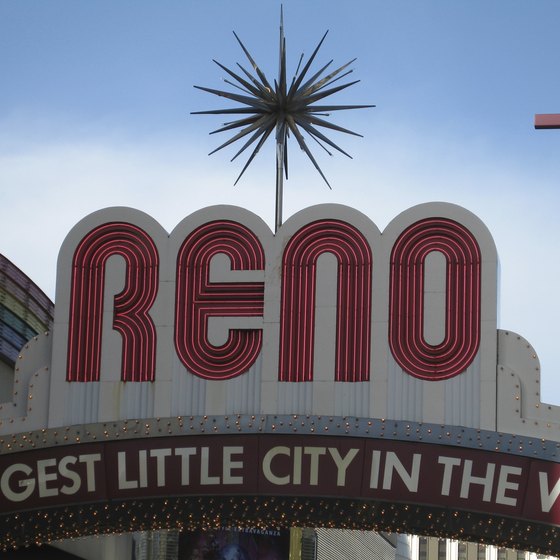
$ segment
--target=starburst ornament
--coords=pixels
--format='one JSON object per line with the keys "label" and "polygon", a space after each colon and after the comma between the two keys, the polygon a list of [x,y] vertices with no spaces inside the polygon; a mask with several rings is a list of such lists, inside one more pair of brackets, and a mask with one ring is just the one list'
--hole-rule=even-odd
{"label": "starburst ornament", "polygon": [[301,56],[294,76],[288,86],[286,67],[286,42],[284,34],[283,14],[281,9],[280,21],[279,76],[272,86],[236,33],[235,37],[253,69],[254,74],[238,63],[242,75],[236,73],[217,61],[212,60],[235,81],[223,80],[243,93],[242,94],[197,86],[193,87],[239,103],[241,107],[195,112],[191,114],[244,115],[237,120],[225,124],[210,134],[241,129],[209,154],[210,155],[240,140],[244,142],[232,161],[249,148],[254,147],[235,183],[237,183],[271,134],[275,130],[276,150],[276,232],[282,224],[283,179],[288,177],[288,160],[287,141],[291,133],[328,186],[330,185],[307,144],[303,132],[315,140],[329,155],[333,155],[327,145],[350,158],[352,157],[320,131],[319,127],[357,136],[361,135],[329,122],[321,117],[328,117],[331,111],[374,107],[376,105],[320,105],[316,103],[359,82],[357,80],[331,87],[327,87],[353,73],[349,68],[356,58],[325,75],[333,59],[314,73],[310,73],[311,66],[328,33],[324,34],[307,62],[302,66],[304,55]]}

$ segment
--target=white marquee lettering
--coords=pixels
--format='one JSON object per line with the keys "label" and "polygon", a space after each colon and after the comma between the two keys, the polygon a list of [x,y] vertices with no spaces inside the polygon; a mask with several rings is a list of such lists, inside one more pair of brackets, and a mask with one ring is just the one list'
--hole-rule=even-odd
{"label": "white marquee lettering", "polygon": [[469,499],[469,494],[471,485],[480,485],[484,487],[483,496],[483,501],[487,502],[491,502],[494,474],[496,465],[488,462],[485,475],[481,477],[473,476],[472,473],[473,460],[465,460],[464,465],[461,485],[460,498]]}
{"label": "white marquee lettering", "polygon": [[210,464],[209,454],[210,448],[208,447],[202,447],[201,450],[201,481],[200,481],[202,485],[211,485],[220,484],[220,476],[210,476],[209,472]]}
{"label": "white marquee lettering", "polygon": [[[346,482],[346,475],[348,468],[359,452],[359,448],[350,449],[343,457],[338,449],[334,447],[312,446],[296,446],[292,448],[284,446],[275,446],[267,451],[262,460],[262,471],[266,479],[274,485],[285,485],[290,484],[297,485],[308,484],[316,487],[320,482],[322,456],[330,456],[337,469],[337,486],[344,486]],[[277,467],[273,468],[274,459],[279,456],[285,456],[290,458],[292,475],[280,472]]]}
{"label": "white marquee lettering", "polygon": [[310,466],[310,473],[309,480],[310,484],[315,486],[318,485],[319,473],[319,457],[326,454],[326,447],[305,447],[303,452],[311,457]]}
{"label": "white marquee lettering", "polygon": [[[458,457],[438,456],[438,463],[444,466],[441,488],[441,496],[450,496],[452,482],[460,478],[460,498],[469,499],[472,485],[479,485],[483,487],[483,501],[491,502],[496,468],[495,463],[487,463],[485,476],[476,477],[472,475],[473,460],[467,460],[463,461]],[[522,476],[523,468],[509,465],[499,465],[498,470],[498,478],[494,503],[515,507],[518,501],[517,497],[510,494],[519,490],[519,483],[510,478]],[[454,475],[462,470],[462,473]],[[460,467],[456,471],[455,467]]]}
{"label": "white marquee lettering", "polygon": [[66,456],[61,459],[58,466],[59,472],[62,477],[72,481],[71,485],[64,484],[60,489],[61,494],[72,495],[79,491],[81,484],[81,479],[78,473],[67,467],[71,464],[75,465],[77,461],[77,457],[73,456]]}
{"label": "white marquee lettering", "polygon": [[455,466],[459,466],[461,464],[461,460],[459,458],[440,456],[438,459],[438,463],[444,465],[444,472],[442,481],[441,494],[444,496],[449,496],[453,469]]}
{"label": "white marquee lettering", "polygon": [[290,475],[278,476],[272,471],[272,460],[278,455],[285,455],[290,456],[291,454],[290,448],[283,446],[277,446],[268,450],[263,459],[262,465],[263,473],[268,481],[276,485],[285,485],[290,483]]}
{"label": "white marquee lettering", "polygon": [[174,454],[181,457],[181,486],[188,486],[190,483],[190,457],[196,454],[196,448],[192,447],[187,447],[183,448],[175,448]]}
{"label": "white marquee lettering", "polygon": [[118,471],[118,481],[119,489],[127,490],[126,489],[144,488],[148,486],[147,469],[147,450],[140,450],[138,453],[138,469],[139,471],[138,480],[127,480],[127,452],[123,451],[119,452],[117,457]]}
{"label": "white marquee lettering", "polygon": [[96,492],[95,473],[95,463],[101,460],[101,454],[97,453],[92,454],[85,454],[79,456],[79,461],[86,464],[86,469],[87,491],[90,492]]}
{"label": "white marquee lettering", "polygon": [[[413,454],[412,459],[412,464],[409,472],[396,453],[391,451],[384,453],[383,477],[382,486],[382,490],[391,490],[393,483],[393,473],[396,472],[401,480],[405,485],[409,492],[417,492],[418,488],[422,455],[418,453]],[[378,450],[372,450],[372,457],[370,475],[370,488],[375,489],[379,488],[379,479],[381,470],[382,456],[382,452]]]}
{"label": "white marquee lettering", "polygon": [[139,485],[141,488],[145,488],[148,486],[147,459],[147,450],[139,450]]}
{"label": "white marquee lettering", "polygon": [[421,454],[415,453],[413,456],[411,471],[408,472],[396,453],[387,451],[386,456],[383,483],[383,490],[391,490],[392,484],[393,473],[395,470],[409,491],[415,493],[418,491],[419,477],[420,476]]}
{"label": "white marquee lettering", "polygon": [[225,446],[223,450],[223,484],[243,484],[243,476],[234,476],[231,472],[235,469],[239,469],[243,468],[243,461],[235,461],[231,458],[236,455],[242,455],[244,450],[243,446]]}
{"label": "white marquee lettering", "polygon": [[51,459],[37,460],[37,476],[39,495],[41,497],[58,496],[58,489],[54,487],[48,487],[48,483],[52,481],[56,481],[58,476],[56,470],[53,472],[47,472],[47,468],[53,467],[56,469],[57,462],[54,458]]}
{"label": "white marquee lettering", "polygon": [[126,471],[127,471],[126,463],[127,455],[126,451],[122,451],[117,454],[118,470],[118,485],[119,489],[123,490],[132,489],[138,488],[138,480],[128,480]]}
{"label": "white marquee lettering", "polygon": [[0,479],[0,488],[4,496],[9,500],[13,502],[21,502],[28,498],[33,492],[35,488],[36,482],[34,478],[29,478],[21,480],[18,484],[23,490],[19,492],[13,490],[10,485],[10,480],[13,475],[18,472],[22,473],[27,476],[31,475],[33,471],[29,466],[21,463],[15,463],[4,470],[4,471]]}
{"label": "white marquee lettering", "polygon": [[370,476],[370,488],[374,489],[378,488],[380,469],[381,451],[377,450],[373,450],[372,453],[371,467]]}
{"label": "white marquee lettering", "polygon": [[337,486],[345,487],[346,481],[346,473],[349,466],[359,452],[359,449],[355,448],[350,449],[344,457],[341,456],[339,450],[336,448],[330,448],[328,449],[337,467]]}
{"label": "white marquee lettering", "polygon": [[539,481],[541,504],[541,508],[542,512],[548,513],[554,505],[560,494],[560,477],[556,482],[551,491],[549,488],[548,474],[545,472],[539,472]]}
{"label": "white marquee lettering", "polygon": [[166,457],[170,456],[172,452],[170,448],[165,448],[161,449],[154,449],[150,450],[150,457],[156,457],[157,482],[157,486],[161,487],[165,486],[165,461]]}
{"label": "white marquee lettering", "polygon": [[516,492],[519,488],[519,483],[510,481],[509,476],[520,476],[522,473],[522,468],[504,465],[500,467],[496,497],[496,503],[511,506],[517,506],[517,498],[509,496],[506,496],[506,491],[510,490]]}
{"label": "white marquee lettering", "polygon": [[[85,471],[86,484],[88,492],[95,492],[96,487],[94,463],[101,460],[101,454],[85,454],[77,456],[71,455],[64,456],[59,459],[53,457],[37,460],[34,467],[24,463],[15,463],[7,467],[0,478],[0,490],[5,498],[13,502],[21,502],[31,497],[36,490],[38,498],[47,498],[56,497],[60,494],[69,496],[77,493],[82,486],[82,478],[80,473],[69,467],[76,466],[78,462],[86,464]],[[22,474],[27,478],[22,478]],[[22,490],[17,490],[18,486]]]}
{"label": "white marquee lettering", "polygon": [[[118,451],[117,456],[117,477],[119,490],[131,490],[155,486],[161,488],[169,484],[168,477],[180,471],[180,486],[188,486],[192,484],[193,468],[192,457],[198,457],[201,461],[193,464],[197,466],[198,483],[204,486],[226,484],[239,485],[244,483],[244,479],[240,471],[245,466],[242,458],[244,450],[243,446],[223,446],[219,455],[219,451],[208,446],[201,447],[188,447],[145,449],[134,451]],[[136,467],[138,474],[137,478],[131,477],[130,473],[135,471]],[[222,470],[217,475],[217,468]],[[155,474],[153,468],[155,464]]]}
{"label": "white marquee lettering", "polygon": [[302,476],[302,451],[303,453],[302,447],[296,446],[293,450],[293,473],[292,484],[299,485],[301,484]]}

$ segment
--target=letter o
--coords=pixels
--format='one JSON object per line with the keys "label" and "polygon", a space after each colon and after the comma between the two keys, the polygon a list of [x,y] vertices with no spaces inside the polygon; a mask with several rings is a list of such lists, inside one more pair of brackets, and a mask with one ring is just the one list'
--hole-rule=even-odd
{"label": "letter o", "polygon": [[[389,345],[395,360],[404,371],[417,378],[434,381],[453,377],[464,371],[471,363],[478,352],[481,326],[481,252],[475,237],[465,226],[447,218],[429,218],[417,222],[406,229],[398,238],[391,253],[390,270],[389,333]],[[441,252],[446,260],[446,291],[445,336],[441,343],[433,345],[427,343],[424,336],[424,267],[426,256],[433,251]]]}

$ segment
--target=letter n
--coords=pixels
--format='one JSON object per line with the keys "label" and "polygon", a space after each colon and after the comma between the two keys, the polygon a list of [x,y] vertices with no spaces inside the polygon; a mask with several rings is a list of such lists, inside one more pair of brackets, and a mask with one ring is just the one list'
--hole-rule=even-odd
{"label": "letter n", "polygon": [[370,356],[372,257],[371,249],[366,239],[354,226],[338,220],[326,219],[308,224],[295,233],[287,245],[283,255],[280,330],[279,381],[313,381],[314,342],[315,330],[316,266],[318,257],[325,252],[332,253],[338,261],[337,274],[337,299],[335,380],[343,382],[369,381]]}

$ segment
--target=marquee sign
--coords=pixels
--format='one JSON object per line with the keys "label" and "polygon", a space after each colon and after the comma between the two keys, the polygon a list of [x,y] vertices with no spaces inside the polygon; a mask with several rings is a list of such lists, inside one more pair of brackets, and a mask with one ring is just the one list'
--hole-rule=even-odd
{"label": "marquee sign", "polygon": [[111,441],[53,448],[4,456],[0,460],[0,502],[3,511],[16,511],[60,505],[166,496],[264,495],[269,496],[331,496],[367,500],[388,501],[468,510],[514,517],[521,520],[560,523],[560,466],[540,459],[459,447],[355,437],[263,434],[249,435],[223,435],[176,436],[122,441]]}
{"label": "marquee sign", "polygon": [[[76,534],[184,524],[189,527],[218,524],[224,515],[279,527],[295,523],[438,533],[556,552],[560,522],[560,469],[558,462],[560,410],[540,402],[538,360],[532,347],[517,334],[497,329],[497,254],[490,233],[477,217],[456,205],[433,203],[412,208],[394,219],[383,232],[361,212],[335,204],[308,208],[289,219],[275,235],[256,215],[236,207],[216,206],[193,213],[169,234],[147,214],[127,208],[109,208],[86,217],[68,235],[59,254],[54,330],[29,342],[17,362],[13,402],[0,404],[0,515],[5,516],[4,542],[22,543],[38,534],[51,539],[68,526],[65,515],[80,519]],[[489,525],[500,523],[500,535],[488,534]],[[32,511],[48,512],[39,520]]]}

